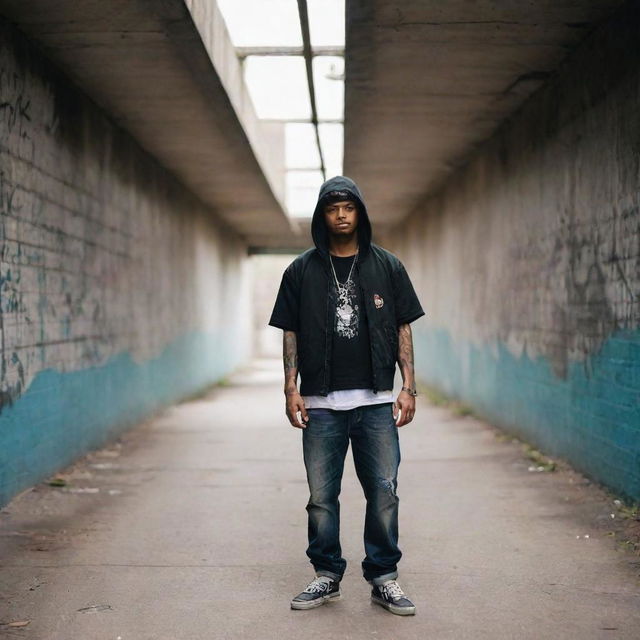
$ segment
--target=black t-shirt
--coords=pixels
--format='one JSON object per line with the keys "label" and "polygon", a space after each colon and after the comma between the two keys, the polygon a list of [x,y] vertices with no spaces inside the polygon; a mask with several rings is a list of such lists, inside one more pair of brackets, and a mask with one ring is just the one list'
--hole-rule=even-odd
{"label": "black t-shirt", "polygon": [[372,371],[369,330],[357,270],[354,265],[354,256],[348,257],[330,256],[339,283],[337,304],[333,327],[332,361],[330,391],[350,389],[367,389],[372,387]]}

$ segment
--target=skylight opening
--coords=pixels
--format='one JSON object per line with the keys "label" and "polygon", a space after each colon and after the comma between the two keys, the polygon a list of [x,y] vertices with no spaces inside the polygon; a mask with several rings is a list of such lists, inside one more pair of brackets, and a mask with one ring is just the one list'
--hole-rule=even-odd
{"label": "skylight opening", "polygon": [[309,120],[311,116],[311,110],[304,59],[302,56],[261,56],[257,55],[248,57],[244,64],[245,81],[258,117],[264,119],[285,120]]}
{"label": "skylight opening", "polygon": [[[297,0],[218,0],[218,5],[226,23],[233,44],[243,60],[244,78],[258,118],[283,122],[285,129],[285,208],[290,216],[309,217],[312,213],[323,178],[315,129],[311,121],[311,105],[307,81]],[[345,6],[343,0],[307,0],[315,93],[318,118],[318,132],[327,178],[342,173],[343,151]]]}

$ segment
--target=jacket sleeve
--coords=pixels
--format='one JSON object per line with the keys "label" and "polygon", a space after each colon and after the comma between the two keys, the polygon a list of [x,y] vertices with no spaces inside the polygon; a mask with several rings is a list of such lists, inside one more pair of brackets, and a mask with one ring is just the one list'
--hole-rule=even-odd
{"label": "jacket sleeve", "polygon": [[299,328],[299,291],[295,281],[291,264],[284,272],[271,317],[268,325],[285,330],[298,332]]}
{"label": "jacket sleeve", "polygon": [[392,275],[395,301],[396,321],[397,326],[412,322],[425,314],[422,308],[409,277],[404,266],[399,262]]}

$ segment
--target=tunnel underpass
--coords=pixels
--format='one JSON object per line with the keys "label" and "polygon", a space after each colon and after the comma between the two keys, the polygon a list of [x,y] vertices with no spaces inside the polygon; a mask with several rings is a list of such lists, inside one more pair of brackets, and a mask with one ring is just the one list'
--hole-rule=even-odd
{"label": "tunnel underpass", "polygon": [[[309,223],[322,177],[341,172],[355,179],[365,195],[377,242],[397,255],[407,268],[427,315],[413,325],[417,377],[423,392],[418,423],[404,430],[402,492],[410,584],[433,617],[414,622],[406,637],[632,637],[637,618],[637,503],[640,498],[640,236],[637,110],[640,87],[637,3],[607,0],[531,3],[331,0],[344,9],[344,39],[322,35],[322,1],[271,0],[270,11],[222,1],[183,0],[90,3],[0,0],[0,242],[0,528],[2,532],[0,632],[36,638],[99,637],[204,637],[213,623],[223,638],[248,637],[307,571],[300,541],[305,490],[297,437],[285,421],[276,362],[282,333],[266,325],[283,267],[310,244]],[[350,600],[335,607],[344,637],[372,637],[392,624]],[[351,567],[358,566],[359,492],[352,473],[345,483]],[[299,619],[280,613],[264,636],[299,633]],[[269,33],[271,40],[238,44],[236,27],[253,22],[254,33]],[[243,603],[262,580],[268,595],[242,622]],[[176,595],[184,618],[169,620],[171,584],[182,579],[187,590]],[[223,586],[225,606],[200,616],[213,594],[210,580]],[[347,591],[367,595],[352,570]],[[265,96],[289,112],[264,113]],[[73,608],[63,603],[67,586],[74,593]],[[143,615],[129,603],[155,604]],[[342,33],[333,15],[324,30]],[[54,477],[68,478],[68,485],[49,486]],[[544,474],[526,456],[539,455]],[[14,611],[31,621],[21,629]]]}

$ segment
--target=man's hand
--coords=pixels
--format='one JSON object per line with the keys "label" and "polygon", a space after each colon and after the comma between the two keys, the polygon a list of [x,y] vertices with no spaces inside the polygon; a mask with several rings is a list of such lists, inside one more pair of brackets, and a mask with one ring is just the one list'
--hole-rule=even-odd
{"label": "man's hand", "polygon": [[415,414],[415,397],[404,391],[401,391],[394,405],[394,410],[393,414],[396,421],[396,426],[401,427],[411,422]]}
{"label": "man's hand", "polygon": [[287,392],[286,397],[286,414],[292,426],[298,428],[306,428],[306,422],[309,420],[302,396],[296,391],[294,392]]}

